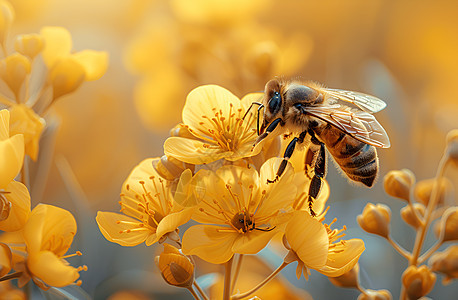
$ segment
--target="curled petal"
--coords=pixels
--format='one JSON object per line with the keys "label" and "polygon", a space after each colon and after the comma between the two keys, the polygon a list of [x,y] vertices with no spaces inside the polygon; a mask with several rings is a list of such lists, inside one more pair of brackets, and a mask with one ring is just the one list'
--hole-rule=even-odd
{"label": "curled petal", "polygon": [[53,95],[54,99],[72,92],[76,90],[83,82],[85,80],[86,72],[84,68],[76,59],[71,56],[61,58],[55,62],[52,69],[50,70],[49,77],[53,90]]}
{"label": "curled petal", "polygon": [[335,277],[340,276],[351,270],[358,261],[365,248],[364,242],[359,239],[350,239],[352,240],[347,240],[340,244],[336,244],[334,251],[330,252],[325,266],[317,270],[326,276],[331,277]]}
{"label": "curled petal", "polygon": [[285,234],[291,248],[305,265],[311,268],[318,269],[324,267],[326,263],[328,255],[329,241],[328,235],[323,224],[313,218],[305,211],[296,211],[286,227]]}
{"label": "curled petal", "polygon": [[[189,208],[186,208],[179,212],[173,213],[168,215],[164,217],[158,225],[156,233],[157,237],[157,239],[159,239],[164,235],[170,232],[174,232],[177,228],[190,220],[194,210],[193,206]],[[151,245],[147,241],[147,246]]]}
{"label": "curled petal", "polygon": [[12,262],[12,254],[11,250],[8,245],[4,243],[0,243],[0,277],[2,277],[7,274],[8,274],[10,270],[11,270],[13,265]]}
{"label": "curled petal", "polygon": [[69,265],[65,260],[61,259],[54,254],[50,251],[42,251],[35,253],[30,253],[27,260],[27,266],[31,273],[35,276],[39,278],[48,285],[56,287],[61,287],[66,286],[75,282],[79,278],[79,274],[77,269]]}
{"label": "curled petal", "polygon": [[97,214],[96,219],[99,228],[103,235],[108,241],[116,243],[122,246],[135,246],[144,242],[150,236],[154,236],[155,241],[157,241],[155,230],[150,230],[140,225],[144,225],[137,220],[121,214],[110,212],[103,212],[99,211]]}
{"label": "curled petal", "polygon": [[16,231],[23,228],[29,217],[31,209],[31,204],[30,195],[27,188],[24,184],[15,181],[11,181],[7,187],[8,193],[2,195],[11,203],[11,207],[9,215],[7,219],[0,222],[0,230],[7,231],[7,232]]}
{"label": "curled petal", "polygon": [[222,227],[216,226],[195,225],[189,228],[185,233],[183,237],[183,253],[187,255],[196,255],[208,262],[215,264],[221,264],[227,262],[233,255],[232,247],[239,234],[238,232],[221,232]]}

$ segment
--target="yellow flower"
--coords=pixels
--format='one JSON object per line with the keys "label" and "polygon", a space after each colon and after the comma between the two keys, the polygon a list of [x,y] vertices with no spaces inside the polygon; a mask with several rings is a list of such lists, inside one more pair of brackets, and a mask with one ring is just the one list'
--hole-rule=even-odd
{"label": "yellow flower", "polygon": [[11,137],[9,133],[10,115],[9,110],[1,110],[0,113],[0,189],[4,189],[16,176],[22,167],[24,155],[24,136],[21,134],[17,134]]}
{"label": "yellow flower", "polygon": [[195,180],[201,182],[205,190],[200,202],[193,216],[194,220],[205,225],[197,225],[188,229],[183,236],[183,253],[189,255],[196,255],[208,262],[218,264],[226,262],[236,253],[245,254],[255,254],[265,247],[272,237],[280,230],[280,226],[287,221],[296,192],[296,187],[292,184],[293,170],[289,164],[284,174],[276,184],[267,184],[267,178],[272,178],[279,166],[281,159],[269,159],[261,168],[260,173],[253,169],[230,165],[221,167],[215,172],[200,170],[195,176]]}
{"label": "yellow flower", "polygon": [[71,53],[72,47],[72,41],[70,33],[64,27],[43,27],[40,32],[45,45],[42,51],[43,60],[50,71],[49,78],[51,84],[53,88],[53,98],[55,99],[63,95],[70,93],[79,87],[83,81],[91,81],[99,79],[106,72],[108,65],[108,54],[103,51],[85,50],[75,53]]}
{"label": "yellow flower", "polygon": [[39,147],[39,143],[42,132],[45,126],[45,120],[37,115],[32,109],[27,106],[23,104],[19,104],[10,107],[10,135],[20,134],[24,134],[25,149],[25,153],[31,157],[35,162],[38,154]]}
{"label": "yellow flower", "polygon": [[[66,286],[74,283],[79,277],[79,271],[86,270],[86,266],[75,268],[69,265],[65,258],[70,257],[75,255],[70,255],[64,256],[70,247],[77,230],[77,224],[72,214],[66,210],[51,205],[39,204],[33,210],[23,230],[23,236],[27,248],[26,269],[26,273],[19,280],[20,287],[27,282],[29,275],[39,287],[46,289],[48,286],[61,287]],[[78,251],[76,255],[82,255]]]}
{"label": "yellow flower", "polygon": [[100,230],[106,239],[124,246],[135,246],[144,242],[149,246],[163,238],[166,234],[175,232],[179,226],[185,223],[191,218],[193,207],[184,208],[173,200],[170,182],[160,177],[153,166],[155,159],[146,159],[133,169],[131,173],[123,184],[120,203],[123,214],[98,211],[96,219]]}
{"label": "yellow flower", "polygon": [[241,100],[224,88],[214,85],[207,85],[196,88],[189,93],[183,112],[183,122],[195,138],[171,137],[167,139],[164,145],[164,151],[167,156],[172,156],[186,163],[197,164],[209,163],[223,158],[230,161],[235,161],[246,157],[250,157],[259,153],[260,148],[256,151],[251,151],[256,140],[256,119],[255,109],[243,119],[245,113],[252,102],[259,99],[261,94],[249,94]]}
{"label": "yellow flower", "polygon": [[[329,225],[323,224],[316,219],[311,217],[306,211],[301,210],[295,212],[285,229],[285,236],[287,240],[287,248],[291,250],[292,255],[288,258],[289,262],[296,260],[298,261],[298,266],[296,270],[296,274],[298,278],[302,275],[302,270],[307,271],[308,267],[314,269],[328,277],[337,277],[347,272],[353,268],[364,250],[364,244],[362,240],[357,239],[335,242],[338,239],[343,236],[342,230],[331,230]],[[303,275],[307,276],[306,271]]]}

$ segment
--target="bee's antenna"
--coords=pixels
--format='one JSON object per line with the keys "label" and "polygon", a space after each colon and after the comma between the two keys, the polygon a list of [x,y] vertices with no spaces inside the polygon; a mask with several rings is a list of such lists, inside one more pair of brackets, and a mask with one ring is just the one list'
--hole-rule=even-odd
{"label": "bee's antenna", "polygon": [[252,103],[246,112],[242,119],[243,120],[244,120],[248,113],[255,104],[258,105],[259,105],[257,115],[257,133],[259,136],[259,120],[260,110],[265,106],[261,103],[257,102],[252,102]]}

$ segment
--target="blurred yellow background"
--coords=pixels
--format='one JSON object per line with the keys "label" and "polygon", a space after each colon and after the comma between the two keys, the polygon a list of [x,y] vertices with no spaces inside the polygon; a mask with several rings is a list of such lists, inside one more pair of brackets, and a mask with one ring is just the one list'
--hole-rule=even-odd
{"label": "blurred yellow background", "polygon": [[[157,298],[172,293],[188,296],[181,291],[167,287],[158,275],[153,264],[155,249],[142,245],[132,248],[124,248],[106,241],[97,228],[94,217],[98,210],[117,211],[121,185],[133,167],[144,158],[162,156],[162,146],[170,128],[181,121],[181,110],[188,92],[199,85],[212,83],[222,85],[240,97],[250,92],[262,91],[266,82],[275,76],[317,81],[329,87],[359,91],[375,95],[388,103],[387,109],[375,115],[390,136],[392,148],[379,150],[381,173],[377,185],[371,190],[351,186],[332,164],[328,167],[328,178],[331,189],[329,216],[339,218],[339,225],[348,225],[347,237],[361,237],[366,243],[366,251],[360,260],[363,286],[373,289],[390,289],[395,299],[399,294],[401,273],[407,264],[386,242],[365,233],[357,225],[355,219],[367,201],[389,203],[393,211],[393,235],[406,249],[413,246],[413,231],[402,224],[397,211],[401,204],[384,193],[381,179],[388,170],[410,168],[419,180],[433,177],[445,144],[445,134],[458,126],[458,23],[458,1],[380,1],[350,0],[346,1],[200,0],[196,1],[172,0],[91,1],[87,0],[12,0],[17,17],[12,27],[12,34],[39,32],[41,27],[49,25],[65,27],[71,32],[75,51],[88,48],[107,51],[110,58],[108,71],[100,80],[87,83],[74,93],[61,98],[47,117],[59,123],[52,164],[47,179],[32,184],[32,203],[44,202],[67,208],[75,214],[80,229],[74,247],[84,252],[82,261],[90,270],[82,274],[83,288],[96,298],[103,299],[122,289],[131,290],[132,299],[142,299],[138,293]],[[354,299],[358,292],[336,288],[324,277],[314,271],[308,282],[295,280],[294,269],[287,269],[285,274],[293,285],[305,289],[317,300],[324,290],[330,298]],[[458,291],[456,282],[443,288],[439,282],[429,296],[435,299],[446,299]],[[450,170],[447,174],[455,185],[458,181],[458,173]],[[42,147],[40,156],[47,151]]]}

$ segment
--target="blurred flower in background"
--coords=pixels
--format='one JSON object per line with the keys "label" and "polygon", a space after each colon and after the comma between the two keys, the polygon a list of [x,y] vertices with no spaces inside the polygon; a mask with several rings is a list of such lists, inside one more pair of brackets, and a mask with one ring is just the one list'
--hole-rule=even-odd
{"label": "blurred flower in background", "polygon": [[[24,133],[25,152],[30,158],[30,176],[37,179],[29,185],[33,208],[40,202],[60,206],[72,212],[78,224],[78,233],[73,244],[84,253],[78,263],[88,265],[90,272],[81,272],[82,288],[91,295],[103,299],[122,291],[159,298],[176,291],[176,298],[190,296],[159,282],[161,275],[154,271],[153,248],[141,245],[129,250],[107,242],[99,231],[95,220],[96,210],[115,211],[123,182],[132,169],[143,159],[162,155],[164,142],[170,129],[181,121],[181,112],[189,92],[199,85],[216,84],[223,86],[240,98],[248,93],[262,91],[266,82],[276,76],[319,81],[330,87],[365,92],[383,99],[389,106],[376,116],[391,137],[392,149],[379,151],[382,177],[389,169],[411,169],[420,181],[431,177],[439,161],[446,133],[453,128],[458,128],[458,86],[455,73],[458,65],[458,35],[457,2],[444,0],[431,2],[391,1],[274,1],[270,0],[238,1],[134,0],[130,1],[48,0],[13,0],[0,2],[1,9],[11,5],[15,13],[3,13],[0,22],[0,41],[11,54],[15,48],[19,54],[3,60],[0,66],[0,90],[11,96],[26,97],[17,84],[20,78],[35,77],[50,64],[43,64],[39,69],[28,65],[48,43],[38,37],[44,26],[65,27],[71,35],[71,47],[65,51],[72,56],[87,48],[107,52],[110,62],[103,77],[94,82],[86,82],[73,93],[61,96],[44,117],[33,114],[24,105],[15,105],[10,111],[10,134]],[[365,241],[366,250],[360,260],[362,281],[367,288],[374,290],[388,289],[395,299],[400,292],[400,279],[390,274],[403,274],[402,257],[357,227],[356,216],[362,212],[366,202],[387,203],[381,180],[370,190],[352,186],[332,168],[327,177],[331,190],[328,202],[333,203],[327,216],[338,216],[337,228],[346,223],[348,238],[358,237]],[[283,272],[291,284],[305,289],[317,300],[326,291],[327,295],[350,299],[357,298],[357,291],[338,289],[317,273],[309,282],[295,280],[293,268]],[[430,270],[444,273],[428,296],[439,299],[453,297],[458,286],[449,263],[444,268],[436,258]],[[400,228],[400,219],[395,207],[390,206],[392,211],[390,232],[406,249],[414,243],[411,229]],[[446,171],[452,186],[458,186],[458,172]],[[450,205],[457,205],[453,190],[443,200]],[[33,163],[44,159],[51,162],[46,168]],[[80,83],[81,79],[72,66],[74,82]],[[37,88],[44,82],[30,81],[30,88]],[[445,277],[450,284],[443,288],[440,283]],[[3,74],[15,74],[11,82]],[[43,119],[48,126],[43,130]]]}

